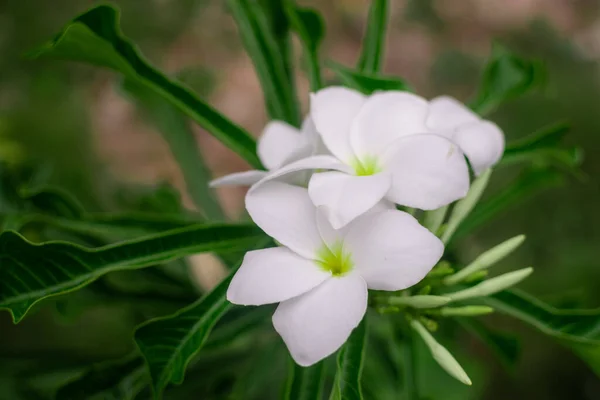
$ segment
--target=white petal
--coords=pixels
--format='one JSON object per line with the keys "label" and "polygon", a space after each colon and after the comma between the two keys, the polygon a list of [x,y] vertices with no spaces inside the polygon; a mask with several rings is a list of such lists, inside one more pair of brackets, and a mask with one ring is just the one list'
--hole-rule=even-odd
{"label": "white petal", "polygon": [[[352,169],[334,157],[326,155],[318,155],[299,160],[291,163],[277,170],[270,172],[260,181],[254,186],[258,187],[264,183],[275,180],[284,181],[290,183],[296,182],[298,174],[305,175],[306,170],[307,171],[319,169],[324,170],[336,170],[348,173],[353,173]],[[254,187],[250,190],[252,191]]]}
{"label": "white petal", "polygon": [[317,252],[323,243],[316,224],[316,209],[309,198],[307,189],[275,181],[271,181],[254,186],[246,195],[246,209],[253,220],[263,231],[276,240],[302,256],[311,259],[315,258]]}
{"label": "white petal", "polygon": [[274,170],[292,161],[310,156],[313,152],[314,141],[309,140],[307,136],[302,135],[300,131],[294,127],[282,121],[271,121],[266,126],[262,134],[258,140],[257,152],[259,157],[266,168],[270,170]]}
{"label": "white petal", "polygon": [[367,97],[356,91],[343,87],[328,87],[317,92],[311,95],[310,106],[310,114],[315,124],[317,130],[321,136],[325,144],[332,153],[341,160],[345,162],[350,162],[354,157],[350,142],[350,128],[353,121]]}
{"label": "white petal", "polygon": [[344,241],[345,250],[350,253],[357,272],[361,274],[370,289],[394,291],[410,287],[421,281],[439,260],[443,253],[444,247],[441,241],[425,228],[420,225],[416,219],[407,213],[396,210],[388,210],[360,219],[350,225]]}
{"label": "white petal", "polygon": [[388,193],[387,198],[399,204],[426,210],[433,210],[448,204],[465,196],[469,188],[469,174],[466,161],[458,146],[442,136],[427,134],[423,135],[414,135],[400,139],[394,143],[384,157],[384,169],[392,175],[392,185]]}
{"label": "white petal", "polygon": [[428,111],[428,101],[418,96],[407,92],[393,91],[374,93],[365,103],[356,117],[351,128],[351,142],[354,152],[359,158],[367,156],[376,156],[382,154],[390,144],[400,137],[413,134],[428,132],[425,123]]}
{"label": "white petal", "polygon": [[281,303],[273,316],[273,324],[276,330],[281,336],[296,363],[302,366],[309,366],[329,356],[341,347],[349,337],[352,331],[361,321],[366,311],[367,305],[367,288],[363,279],[357,274],[352,273],[340,278],[332,278],[305,294]]}
{"label": "white petal", "polygon": [[458,144],[469,160],[473,169],[477,175],[497,163],[500,159],[504,151],[504,135],[499,127],[494,123],[487,121],[479,121],[459,128],[454,135],[454,141]]}
{"label": "white petal", "polygon": [[466,124],[474,122],[479,120],[478,115],[473,112],[460,102],[453,98],[448,96],[440,96],[430,101],[429,112],[427,119],[427,126],[433,131],[444,135],[450,137],[453,131],[460,126]]}
{"label": "white petal", "polygon": [[227,186],[250,186],[258,182],[268,174],[266,171],[255,170],[251,170],[242,172],[230,174],[216,179],[211,181],[209,185],[211,188]]}
{"label": "white petal", "polygon": [[319,268],[315,262],[299,256],[287,248],[277,247],[247,252],[242,264],[230,283],[227,293],[227,299],[234,304],[245,305],[261,305],[279,302],[287,300],[309,291],[331,277],[331,274]]}
{"label": "white petal", "polygon": [[311,199],[316,206],[322,208],[334,229],[340,229],[355,218],[361,215],[370,209],[384,197],[390,188],[390,177],[386,172],[368,176],[355,176],[336,171],[316,173],[310,179],[308,190]]}
{"label": "white petal", "polygon": [[327,148],[323,142],[322,138],[318,133],[315,126],[314,121],[308,115],[304,120],[301,129],[302,134],[309,140],[312,144],[313,153],[310,155],[331,155],[331,152]]}

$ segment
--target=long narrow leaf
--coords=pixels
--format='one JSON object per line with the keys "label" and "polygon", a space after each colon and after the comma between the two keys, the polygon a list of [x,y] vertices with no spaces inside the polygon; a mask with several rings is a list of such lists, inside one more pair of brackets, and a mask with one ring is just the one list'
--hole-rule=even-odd
{"label": "long narrow leaf", "polygon": [[380,71],[384,60],[387,23],[389,11],[389,5],[387,0],[372,0],[368,18],[366,32],[363,41],[361,54],[357,66],[360,71],[368,73],[376,73]]}
{"label": "long narrow leaf", "polygon": [[323,361],[309,367],[303,367],[299,366],[293,362],[291,362],[290,372],[286,384],[286,388],[283,399],[286,400],[310,400],[321,399],[323,387],[325,370]]}
{"label": "long narrow leaf", "polygon": [[114,6],[100,5],[86,12],[67,24],[58,36],[30,54],[33,58],[45,57],[68,60],[79,61],[114,70],[150,89],[183,112],[223,143],[237,153],[254,167],[263,168],[256,154],[256,144],[254,139],[242,128],[232,122],[196,96],[193,92],[180,83],[166,76],[149,64],[142,56],[137,49],[122,33],[119,27],[119,12]]}
{"label": "long narrow leaf", "polygon": [[359,326],[354,330],[346,343],[341,349],[338,354],[337,361],[337,370],[333,388],[330,396],[330,400],[363,400],[361,385],[361,381],[362,369],[364,361],[367,330],[367,316],[365,316]]}
{"label": "long narrow leaf", "polygon": [[304,55],[306,59],[307,69],[310,85],[310,87],[313,92],[322,88],[322,82],[318,50],[324,36],[325,28],[323,20],[320,14],[316,11],[312,9],[298,7],[290,1],[286,1],[285,10],[292,28],[300,38],[304,51]]}
{"label": "long narrow leaf", "polygon": [[9,309],[15,323],[19,322],[34,304],[45,298],[73,291],[87,285],[108,272],[125,269],[136,269],[171,260],[195,253],[210,251],[233,251],[245,249],[264,237],[254,225],[226,225],[198,225],[166,232],[104,247],[92,249],[65,242],[48,242],[41,244],[33,244],[15,232],[9,231],[0,234],[0,309]]}
{"label": "long narrow leaf", "polygon": [[247,0],[228,0],[229,8],[236,22],[244,45],[254,65],[263,89],[267,109],[271,118],[285,121],[298,127],[300,121],[297,100],[294,96],[294,92],[285,68],[284,57],[279,50],[274,36],[264,12],[258,3]]}
{"label": "long narrow leaf", "polygon": [[367,73],[356,71],[334,62],[329,62],[327,65],[336,75],[344,85],[369,95],[376,91],[390,90],[405,91],[412,91],[409,85],[404,81],[398,77],[383,76],[378,74]]}

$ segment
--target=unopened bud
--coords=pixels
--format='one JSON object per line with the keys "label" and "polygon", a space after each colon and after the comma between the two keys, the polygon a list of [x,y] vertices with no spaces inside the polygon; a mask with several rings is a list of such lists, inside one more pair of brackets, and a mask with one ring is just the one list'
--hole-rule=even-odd
{"label": "unopened bud", "polygon": [[533,272],[533,268],[531,267],[507,273],[484,281],[470,288],[456,292],[443,295],[452,299],[452,301],[462,300],[470,298],[487,296],[499,292],[512,286],[522,281]]}
{"label": "unopened bud", "polygon": [[487,306],[471,305],[473,306],[455,307],[443,307],[438,310],[440,316],[448,317],[453,316],[477,316],[489,314],[494,312],[494,308]]}
{"label": "unopened bud", "polygon": [[416,296],[405,297],[397,296],[388,298],[388,303],[391,305],[399,306],[399,305],[422,309],[423,308],[434,308],[442,306],[450,302],[452,300],[446,297],[429,295],[414,295]]}

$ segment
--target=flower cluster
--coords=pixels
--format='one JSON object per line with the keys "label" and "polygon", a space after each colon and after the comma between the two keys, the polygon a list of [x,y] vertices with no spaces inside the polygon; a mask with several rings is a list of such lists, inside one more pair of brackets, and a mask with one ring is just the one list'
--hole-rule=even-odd
{"label": "flower cluster", "polygon": [[227,296],[232,303],[244,305],[280,303],[273,317],[274,327],[283,339],[295,361],[304,367],[313,364],[333,353],[343,344],[362,319],[367,309],[368,290],[397,291],[411,287],[423,279],[442,257],[445,245],[434,234],[425,228],[409,213],[399,210],[397,206],[433,211],[466,196],[470,183],[469,163],[476,176],[498,162],[504,150],[504,134],[495,124],[481,119],[462,104],[449,97],[439,97],[429,101],[408,92],[384,91],[368,96],[344,87],[329,87],[311,95],[310,113],[300,131],[280,121],[269,122],[259,142],[258,154],[268,171],[249,171],[231,175],[213,181],[212,186],[235,185],[252,185],[246,196],[246,208],[253,221],[282,246],[248,252],[230,285]]}

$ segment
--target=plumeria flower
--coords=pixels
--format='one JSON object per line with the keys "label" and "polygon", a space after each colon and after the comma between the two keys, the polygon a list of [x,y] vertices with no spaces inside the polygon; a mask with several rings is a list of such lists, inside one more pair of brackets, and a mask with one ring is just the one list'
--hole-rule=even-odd
{"label": "plumeria flower", "polygon": [[[305,158],[323,151],[323,147],[311,119],[306,117],[300,130],[282,121],[275,120],[271,121],[267,124],[258,140],[257,147],[257,155],[267,170],[271,171],[276,170],[287,164],[300,159]],[[256,183],[266,176],[269,172],[258,170],[248,171],[230,174],[214,180],[210,184],[211,187],[246,185],[250,186]]]}
{"label": "plumeria flower", "polygon": [[407,288],[421,281],[442,256],[443,248],[441,241],[421,225],[410,214],[379,205],[341,230],[335,230],[317,207],[310,200],[307,189],[274,180],[250,188],[252,195],[246,197],[246,207],[254,222],[283,246],[248,252],[228,288],[227,297],[230,302],[242,305],[259,305],[279,303],[273,317],[273,325],[284,341],[296,363],[302,366],[309,366],[334,353],[348,338],[352,331],[361,321],[367,309],[367,289],[394,291]]}
{"label": "plumeria flower", "polygon": [[446,137],[433,133],[426,123],[429,112],[429,103],[421,97],[406,92],[394,91],[378,92],[368,97],[356,91],[342,87],[329,87],[311,95],[310,115],[325,145],[332,155],[310,157],[288,164],[266,177],[265,181],[303,170],[325,170],[312,175],[308,188],[310,197],[316,206],[320,206],[334,228],[341,228],[383,199],[405,206],[428,210],[439,208],[465,196],[469,187],[469,173],[466,161],[459,147]]}
{"label": "plumeria flower", "polygon": [[503,154],[505,145],[504,135],[501,129],[494,123],[481,118],[457,100],[447,96],[441,96],[431,100],[429,111],[426,122],[427,127],[432,131],[447,137],[459,146],[468,159],[476,175],[497,163]]}

